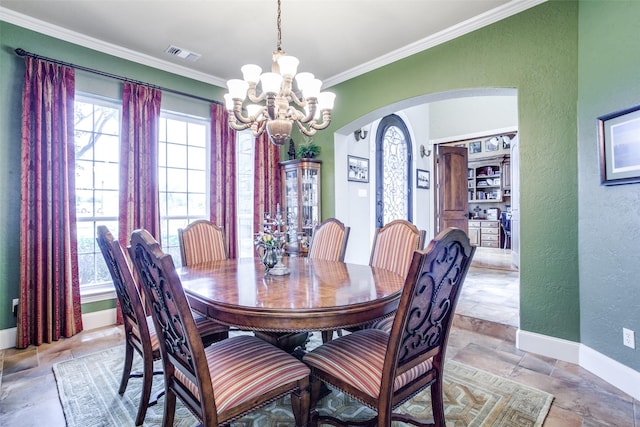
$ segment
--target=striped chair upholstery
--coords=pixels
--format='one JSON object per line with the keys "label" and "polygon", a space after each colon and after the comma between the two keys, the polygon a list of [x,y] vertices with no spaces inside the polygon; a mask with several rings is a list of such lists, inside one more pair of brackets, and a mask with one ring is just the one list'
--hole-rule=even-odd
{"label": "striped chair upholstery", "polygon": [[225,259],[227,258],[226,241],[223,228],[206,220],[196,220],[183,229],[178,229],[178,234],[182,265],[188,266],[205,262]]}
{"label": "striped chair upholstery", "polygon": [[[393,420],[420,426],[429,425],[445,427],[443,391],[443,379],[447,342],[458,298],[475,251],[464,231],[456,228],[448,228],[431,241],[427,249],[414,251],[397,310],[389,332],[379,329],[363,329],[325,343],[303,356],[303,360],[311,369],[311,424],[349,425],[348,420],[340,420],[336,414],[321,415],[315,410],[321,394],[321,386],[324,382],[331,388],[337,388],[375,410],[375,415],[366,425],[391,426]],[[404,413],[393,412],[407,400],[427,387],[430,387],[433,424]]]}
{"label": "striped chair upholstery", "polygon": [[414,250],[422,249],[426,233],[424,230],[420,230],[410,222],[405,220],[395,220],[376,230],[369,264],[374,267],[383,268],[387,270],[392,271],[404,277],[408,271]]}
{"label": "striped chair upholstery", "polygon": [[[154,374],[153,362],[160,359],[160,352],[158,338],[151,316],[146,315],[144,305],[126,255],[120,243],[115,240],[107,227],[102,225],[97,228],[97,241],[109,270],[115,288],[122,314],[125,334],[125,361],[118,393],[122,395],[125,392],[129,379],[140,375],[131,373],[134,351],[138,353],[143,359],[143,370],[142,375],[143,385],[135,424],[139,426],[143,423],[148,406],[157,403],[157,396],[151,399],[152,378]],[[228,336],[228,327],[199,315],[196,328],[206,346]]]}
{"label": "striped chair upholstery", "polygon": [[[292,357],[263,340],[249,335],[238,335],[205,348],[205,353],[215,397],[216,407],[219,413],[260,398],[263,394],[309,375],[310,371],[307,367],[299,363]],[[192,381],[182,370],[176,370],[176,378],[197,398],[201,398],[197,382]],[[238,355],[242,355],[239,361]]]}
{"label": "striped chair upholstery", "polygon": [[345,254],[350,230],[350,227],[346,227],[342,222],[334,218],[330,218],[315,227],[310,245],[308,258],[331,261],[344,261]]}
{"label": "striped chair upholstery", "polygon": [[141,281],[142,287],[149,301],[156,330],[162,332],[159,341],[165,377],[165,405],[163,426],[173,426],[177,397],[197,417],[203,426],[209,427],[228,424],[237,418],[283,396],[290,395],[296,426],[300,427],[308,425],[309,383],[309,368],[293,356],[254,336],[246,335],[232,337],[215,343],[205,349],[201,341],[197,338],[196,327],[192,313],[171,256],[163,253],[157,241],[145,229],[132,232],[130,254]]}

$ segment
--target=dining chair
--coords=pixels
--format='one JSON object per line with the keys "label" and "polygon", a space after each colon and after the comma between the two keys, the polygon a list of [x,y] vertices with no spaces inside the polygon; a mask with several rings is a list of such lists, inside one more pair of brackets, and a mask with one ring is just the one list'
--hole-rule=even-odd
{"label": "dining chair", "polygon": [[[130,378],[138,378],[142,377],[143,381],[141,396],[135,422],[137,426],[142,424],[146,415],[147,408],[157,403],[158,395],[151,399],[151,389],[154,374],[159,375],[163,371],[154,371],[153,367],[154,361],[161,359],[156,331],[150,316],[146,315],[144,305],[125,253],[119,241],[115,240],[106,226],[100,224],[97,228],[97,241],[110,273],[121,309],[125,336],[125,358],[121,380],[118,392],[121,396],[125,392]],[[228,336],[228,327],[200,316],[197,323],[197,331],[206,346]],[[134,351],[138,353],[143,360],[143,373],[135,372],[131,373]]]}
{"label": "dining chair", "polygon": [[369,265],[395,272],[403,277],[407,274],[414,251],[423,248],[426,234],[426,230],[420,230],[413,224],[407,220],[399,219],[388,223],[381,228],[376,229],[373,242]]}
{"label": "dining chair", "polygon": [[223,227],[216,225],[210,221],[201,219],[191,222],[183,229],[178,229],[178,235],[182,266],[188,266],[204,262],[226,259],[229,256],[226,248],[226,241]]}
{"label": "dining chair", "polygon": [[[423,248],[426,235],[426,230],[420,230],[413,224],[406,220],[398,219],[390,222],[381,228],[376,229],[372,247],[369,265],[373,267],[382,268],[386,270],[391,271],[405,278],[408,271],[414,251]],[[352,328],[347,328],[347,330],[352,331],[368,327],[385,329],[389,329],[393,320],[393,316],[378,320],[370,325]],[[341,335],[341,331],[338,331],[338,335]]]}
{"label": "dining chair", "polygon": [[[316,426],[320,420],[335,425],[349,425],[348,421],[338,418],[333,414],[319,414],[316,408],[323,383],[342,391],[377,412],[367,425],[390,426],[393,420],[416,425],[445,426],[443,391],[443,377],[448,337],[457,301],[475,251],[464,231],[456,228],[448,228],[434,238],[426,249],[414,252],[396,314],[390,332],[377,329],[363,329],[322,344],[304,356],[303,360],[311,369],[311,425]],[[430,386],[433,425],[405,413],[394,412],[403,402]]]}
{"label": "dining chair", "polygon": [[308,257],[312,259],[316,259],[332,261],[344,261],[348,239],[350,231],[350,227],[346,226],[336,218],[329,218],[316,226],[313,232],[308,253]]}
{"label": "dining chair", "polygon": [[171,255],[163,253],[155,239],[145,230],[136,230],[131,235],[130,255],[141,279],[142,287],[152,307],[152,316],[156,330],[161,331],[160,348],[163,363],[165,380],[165,406],[163,420],[164,427],[173,425],[177,398],[207,427],[225,424],[280,397],[290,394],[296,426],[307,426],[309,411],[309,368],[296,358],[252,335],[236,335],[213,344],[205,348],[198,338],[194,319]]}

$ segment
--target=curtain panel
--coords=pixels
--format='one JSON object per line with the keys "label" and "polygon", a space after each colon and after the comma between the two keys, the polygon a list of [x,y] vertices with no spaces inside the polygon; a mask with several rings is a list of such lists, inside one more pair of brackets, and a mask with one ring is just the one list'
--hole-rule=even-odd
{"label": "curtain panel", "polygon": [[275,212],[281,199],[281,176],[279,167],[280,153],[280,148],[270,142],[266,130],[263,134],[256,138],[255,145],[255,157],[254,168],[255,172],[254,187],[254,233],[261,231],[265,212]]}
{"label": "curtain panel", "polygon": [[122,131],[120,154],[120,171],[119,222],[118,239],[124,245],[128,245],[132,231],[139,228],[143,228],[150,232],[156,240],[160,241],[159,187],[158,178],[158,138],[161,98],[161,90],[150,87],[131,83],[124,83],[123,94]]}
{"label": "curtain panel", "polygon": [[38,345],[74,335],[82,330],[81,306],[78,267],[75,198],[74,100],[75,94],[75,71],[71,68],[25,56],[25,68],[22,98],[21,176],[22,180],[20,256],[20,303],[18,312],[16,348],[25,348],[30,345]]}
{"label": "curtain panel", "polygon": [[224,105],[212,104],[211,109],[211,162],[210,167],[211,173],[210,180],[210,220],[217,225],[224,227],[226,243],[229,258],[237,258],[238,251],[237,244],[237,205],[236,196],[237,192],[236,147],[236,132],[228,126],[228,113]]}

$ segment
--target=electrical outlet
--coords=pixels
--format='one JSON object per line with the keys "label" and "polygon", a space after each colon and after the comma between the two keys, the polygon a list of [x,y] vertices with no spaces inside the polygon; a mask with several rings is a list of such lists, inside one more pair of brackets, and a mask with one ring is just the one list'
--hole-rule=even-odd
{"label": "electrical outlet", "polygon": [[17,317],[18,312],[17,310],[19,302],[19,298],[14,298],[12,301],[12,312],[15,318],[16,317]]}
{"label": "electrical outlet", "polygon": [[623,328],[623,344],[628,347],[635,349],[635,336],[634,331],[629,329]]}

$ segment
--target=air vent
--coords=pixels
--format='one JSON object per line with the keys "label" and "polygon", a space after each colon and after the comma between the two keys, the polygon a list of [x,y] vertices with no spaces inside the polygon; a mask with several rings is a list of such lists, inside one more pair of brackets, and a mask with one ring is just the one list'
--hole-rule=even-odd
{"label": "air vent", "polygon": [[194,62],[200,59],[202,55],[171,45],[166,49],[165,48],[165,53],[175,57],[178,57],[185,60],[190,62]]}

